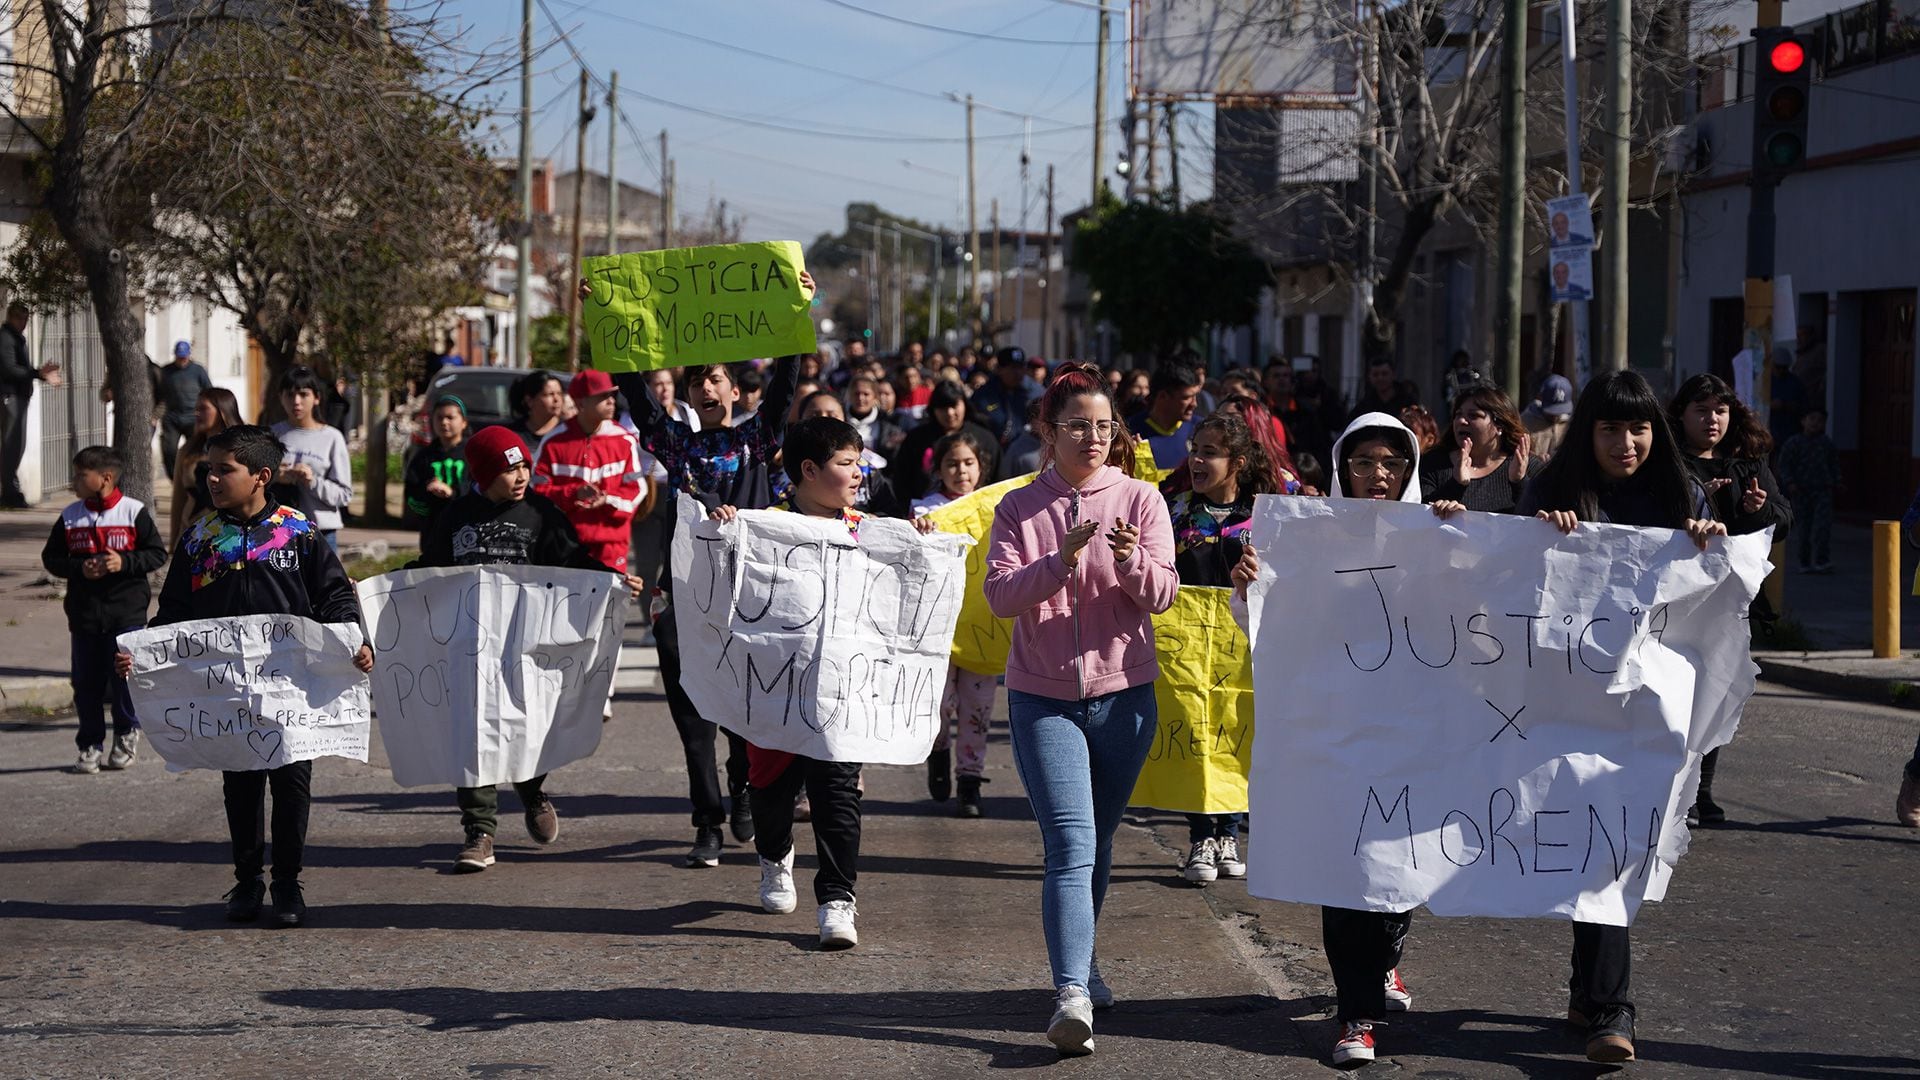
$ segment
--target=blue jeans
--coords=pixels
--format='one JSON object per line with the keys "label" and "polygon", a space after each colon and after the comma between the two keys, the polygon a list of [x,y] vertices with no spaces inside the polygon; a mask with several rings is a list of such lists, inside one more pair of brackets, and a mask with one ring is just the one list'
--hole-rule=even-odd
{"label": "blue jeans", "polygon": [[1112,861],[1112,839],[1157,731],[1157,709],[1151,683],[1084,700],[1059,700],[1009,689],[1010,731],[1016,767],[1041,830],[1045,854],[1042,918],[1055,987],[1086,986],[1094,953],[1095,926],[1108,884]]}

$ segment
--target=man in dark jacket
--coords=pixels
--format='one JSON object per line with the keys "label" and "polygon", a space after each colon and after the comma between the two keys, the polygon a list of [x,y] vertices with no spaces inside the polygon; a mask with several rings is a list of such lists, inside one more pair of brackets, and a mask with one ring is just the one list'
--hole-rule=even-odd
{"label": "man in dark jacket", "polygon": [[158,371],[156,406],[161,416],[160,441],[163,465],[167,476],[174,476],[177,449],[181,441],[192,433],[199,394],[213,386],[206,369],[192,360],[192,347],[190,341],[180,340],[173,347],[173,362]]}
{"label": "man in dark jacket", "polygon": [[28,504],[18,478],[18,471],[25,454],[28,410],[36,381],[46,381],[51,388],[60,385],[59,365],[52,362],[33,368],[24,331],[31,313],[25,304],[15,301],[9,305],[5,322],[0,325],[0,398],[4,401],[6,417],[4,435],[0,437],[0,508],[25,508]]}

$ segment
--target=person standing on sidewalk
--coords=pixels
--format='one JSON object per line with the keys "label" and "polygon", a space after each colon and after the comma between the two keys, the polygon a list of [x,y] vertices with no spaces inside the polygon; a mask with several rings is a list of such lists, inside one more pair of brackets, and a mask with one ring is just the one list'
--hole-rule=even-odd
{"label": "person standing on sidewalk", "polygon": [[178,449],[183,439],[190,437],[195,431],[195,413],[200,394],[214,386],[206,370],[192,359],[192,344],[182,339],[173,346],[173,361],[158,373],[156,406],[161,411],[160,440],[163,466],[168,477],[174,476]]}
{"label": "person standing on sidewalk", "polygon": [[[256,425],[239,425],[208,439],[209,490],[216,509],[194,521],[175,549],[151,626],[261,614],[285,614],[360,627],[362,640],[353,661],[359,672],[370,672],[374,664],[354,586],[315,524],[295,509],[277,504],[269,494],[287,451],[269,429]],[[272,792],[272,897],[275,923],[283,927],[300,927],[308,916],[301,880],[311,798],[312,760],[261,770],[223,772],[223,791],[237,883],[226,895],[228,921],[250,922],[257,918],[268,890],[261,879],[267,848],[267,793]],[[119,651],[114,667],[122,679],[132,674],[132,655]]]}
{"label": "person standing on sidewalk", "polygon": [[1153,485],[1131,478],[1134,443],[1117,418],[1106,378],[1092,365],[1067,364],[1056,374],[1043,398],[1042,418],[1051,466],[999,504],[991,531],[984,593],[994,616],[1015,619],[1006,676],[1014,759],[1041,830],[1045,854],[1042,918],[1057,999],[1047,1038],[1066,1056],[1093,1053],[1092,1010],[1114,1001],[1095,964],[1095,929],[1111,871],[1113,836],[1158,729],[1153,684],[1159,675],[1150,616],[1170,608],[1179,587],[1167,504]]}
{"label": "person standing on sidewalk", "polygon": [[[1776,539],[1784,539],[1792,525],[1794,513],[1766,461],[1773,449],[1771,436],[1726,382],[1710,374],[1699,374],[1685,381],[1668,405],[1669,420],[1682,448],[1682,457],[1694,481],[1706,491],[1716,518],[1727,526],[1728,535],[1744,535],[1772,528]],[[1722,824],[1726,819],[1725,810],[1712,798],[1720,747],[1708,752],[1702,760],[1697,798],[1685,817],[1689,826]],[[1750,617],[1770,624],[1777,616],[1763,594],[1755,599]]]}
{"label": "person standing on sidewalk", "polygon": [[[110,447],[91,445],[74,457],[72,489],[80,499],[67,507],[55,523],[41,556],[44,567],[68,583],[64,606],[71,632],[71,679],[79,722],[77,774],[129,768],[137,756],[140,728],[126,680],[114,671],[117,635],[144,626],[151,597],[148,575],[166,562],[167,549],[146,506],[118,490],[124,459]],[[105,709],[110,695],[115,736],[111,753],[104,760]]]}
{"label": "person standing on sidewalk", "polygon": [[352,498],[351,460],[345,440],[338,430],[324,423],[319,414],[325,385],[311,367],[297,366],[288,371],[282,382],[281,399],[287,419],[272,426],[272,432],[285,448],[286,458],[276,476],[279,486],[278,497],[294,499],[310,517],[329,547],[337,549],[337,533],[343,523],[343,512]]}
{"label": "person standing on sidewalk", "polygon": [[[636,592],[638,580],[605,565],[581,542],[573,524],[550,500],[530,490],[532,454],[522,439],[506,425],[494,425],[464,441],[464,492],[441,509],[422,539],[421,558],[408,567],[453,567],[504,564],[566,567],[615,572]],[[478,873],[495,864],[494,844],[498,815],[497,785],[456,788],[456,801],[461,811],[465,842],[454,860],[455,873]],[[557,841],[560,823],[552,799],[544,792],[545,774],[512,783],[523,804],[527,831],[536,844],[544,846]]]}
{"label": "person standing on sidewalk", "polygon": [[1823,408],[1806,410],[1800,420],[1800,433],[1789,438],[1781,449],[1779,461],[1781,476],[1791,497],[1800,509],[1799,528],[1795,533],[1794,546],[1797,552],[1797,569],[1803,573],[1827,574],[1832,572],[1831,539],[1834,494],[1842,483],[1837,447],[1826,431],[1826,414]]}
{"label": "person standing on sidewalk", "polygon": [[0,508],[23,509],[29,505],[19,481],[18,472],[25,455],[29,409],[36,381],[45,381],[50,388],[61,385],[58,363],[49,362],[37,368],[32,365],[24,331],[30,319],[30,309],[23,303],[16,301],[9,304],[4,323],[0,323],[0,401],[5,407],[5,429],[0,438]]}

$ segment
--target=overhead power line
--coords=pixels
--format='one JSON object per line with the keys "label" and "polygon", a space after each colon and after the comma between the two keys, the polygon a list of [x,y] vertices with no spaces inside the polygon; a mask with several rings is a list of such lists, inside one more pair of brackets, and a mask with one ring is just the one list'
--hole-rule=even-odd
{"label": "overhead power line", "polygon": [[[837,130],[781,124],[755,117],[732,114],[662,98],[639,90],[622,87],[619,93],[651,103],[725,121],[787,133],[827,138],[883,142],[953,144],[967,142],[964,136],[950,137],[926,136],[911,133],[863,129]],[[1031,134],[1034,138],[1084,130],[1084,125],[1064,125],[1059,127],[1035,130]],[[976,141],[1018,139],[1025,137],[1025,132],[1011,132],[976,136]]]}

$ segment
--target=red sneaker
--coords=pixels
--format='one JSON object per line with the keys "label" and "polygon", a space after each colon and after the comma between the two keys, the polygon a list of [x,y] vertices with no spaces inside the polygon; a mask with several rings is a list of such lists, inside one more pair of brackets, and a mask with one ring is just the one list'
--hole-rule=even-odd
{"label": "red sneaker", "polygon": [[1389,971],[1385,978],[1385,1003],[1388,1011],[1409,1011],[1412,1004],[1412,996],[1396,967]]}
{"label": "red sneaker", "polygon": [[1373,1033],[1374,1023],[1367,1021],[1347,1021],[1342,1024],[1341,1034],[1332,1051],[1333,1064],[1340,1065],[1358,1061],[1373,1061],[1375,1057],[1375,1041]]}

